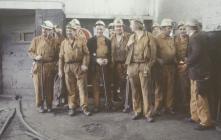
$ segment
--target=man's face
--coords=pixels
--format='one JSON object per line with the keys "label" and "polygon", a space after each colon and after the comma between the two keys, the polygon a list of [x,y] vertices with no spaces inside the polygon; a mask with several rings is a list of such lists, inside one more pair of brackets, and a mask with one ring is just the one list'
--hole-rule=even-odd
{"label": "man's face", "polygon": [[137,30],[137,26],[135,22],[133,21],[131,21],[130,24],[131,31],[133,32]]}
{"label": "man's face", "polygon": [[108,31],[109,29],[109,34],[114,34],[115,32],[113,28],[109,28]]}
{"label": "man's face", "polygon": [[123,26],[121,25],[116,25],[114,28],[116,34],[122,34],[124,30],[123,31]]}
{"label": "man's face", "polygon": [[44,37],[48,37],[52,35],[52,30],[47,28],[42,27],[42,34]]}
{"label": "man's face", "polygon": [[184,36],[185,34],[186,36],[186,30],[185,26],[180,26],[179,29],[179,31],[178,31],[180,35]]}
{"label": "man's face", "polygon": [[188,35],[191,33],[191,27],[189,26],[185,26],[186,32]]}
{"label": "man's face", "polygon": [[159,35],[161,30],[159,26],[158,28],[157,26],[152,29],[152,33],[155,35]]}
{"label": "man's face", "polygon": [[162,27],[162,28],[161,32],[167,36],[169,36],[172,30],[172,27],[170,26],[166,26]]}
{"label": "man's face", "polygon": [[97,25],[96,28],[97,35],[103,35],[104,30],[104,26],[102,25]]}
{"label": "man's face", "polygon": [[70,28],[66,28],[66,34],[67,38],[72,39],[76,36],[77,32],[77,30],[75,29]]}
{"label": "man's face", "polygon": [[63,35],[61,34],[63,34],[62,29],[55,29],[56,33]]}

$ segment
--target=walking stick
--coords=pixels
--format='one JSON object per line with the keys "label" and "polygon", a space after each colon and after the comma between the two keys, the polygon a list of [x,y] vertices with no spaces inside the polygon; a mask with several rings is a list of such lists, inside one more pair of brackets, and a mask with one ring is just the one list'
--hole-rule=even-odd
{"label": "walking stick", "polygon": [[41,69],[41,90],[42,102],[42,106],[44,106],[44,104],[46,97],[44,91],[44,82],[43,84],[44,78],[44,68],[43,63],[40,63]]}
{"label": "walking stick", "polygon": [[129,81],[130,83],[129,78],[127,75],[126,88],[126,97],[124,107],[125,109],[129,109],[130,108],[129,103],[130,89],[130,85]]}
{"label": "walking stick", "polygon": [[61,76],[63,77],[59,77],[59,86],[60,90],[59,93],[60,93],[58,97],[59,105],[63,104],[62,103],[62,99],[66,100],[65,99],[65,80],[64,82],[65,79],[63,75]]}
{"label": "walking stick", "polygon": [[104,72],[104,68],[105,67],[101,66],[102,74],[103,85],[105,97],[105,106],[107,110],[108,111],[109,111],[108,98],[107,92],[105,79]]}

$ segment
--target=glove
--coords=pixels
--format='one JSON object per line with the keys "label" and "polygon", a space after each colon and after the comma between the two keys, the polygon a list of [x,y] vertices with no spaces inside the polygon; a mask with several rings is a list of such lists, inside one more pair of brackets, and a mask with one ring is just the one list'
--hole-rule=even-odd
{"label": "glove", "polygon": [[42,56],[41,55],[37,55],[35,58],[36,61],[37,59],[37,61],[42,59]]}
{"label": "glove", "polygon": [[63,75],[62,71],[59,70],[58,75],[61,79]]}
{"label": "glove", "polygon": [[103,64],[103,60],[101,58],[97,58],[96,61],[99,65],[102,65]]}
{"label": "glove", "polygon": [[177,66],[178,72],[181,72],[179,73],[185,72],[187,68],[187,64],[183,63],[184,64],[179,63],[181,64]]}
{"label": "glove", "polygon": [[81,65],[81,69],[83,72],[87,71],[88,67],[85,65]]}

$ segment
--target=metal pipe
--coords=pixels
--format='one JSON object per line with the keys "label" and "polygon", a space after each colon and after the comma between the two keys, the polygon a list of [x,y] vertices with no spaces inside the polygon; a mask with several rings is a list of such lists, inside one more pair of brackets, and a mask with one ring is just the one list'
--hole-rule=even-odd
{"label": "metal pipe", "polygon": [[14,116],[16,111],[15,108],[13,110],[7,118],[7,119],[4,124],[0,131],[0,138],[1,138],[6,129],[11,122],[11,120],[12,120]]}
{"label": "metal pipe", "polygon": [[23,117],[21,105],[22,103],[22,99],[20,99],[22,98],[18,99],[18,104],[16,110],[17,110],[17,114],[19,118],[19,119],[26,128],[31,132],[40,138],[42,139],[40,140],[52,140],[52,139],[48,137],[41,134],[35,130],[25,121]]}

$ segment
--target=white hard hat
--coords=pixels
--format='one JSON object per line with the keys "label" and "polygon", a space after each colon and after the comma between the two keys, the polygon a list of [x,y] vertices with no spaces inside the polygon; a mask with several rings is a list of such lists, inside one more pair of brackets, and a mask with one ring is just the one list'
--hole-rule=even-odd
{"label": "white hard hat", "polygon": [[81,26],[80,21],[77,19],[72,19],[69,23],[78,27],[79,29]]}
{"label": "white hard hat", "polygon": [[194,26],[192,27],[196,26],[195,27],[199,26],[199,21],[195,19],[189,19],[191,20],[187,20],[185,24],[187,26]]}
{"label": "white hard hat", "polygon": [[95,24],[96,26],[99,25],[105,26],[105,24],[102,20],[98,20]]}
{"label": "white hard hat", "polygon": [[113,28],[114,27],[114,23],[110,23],[109,25],[108,23],[108,28]]}
{"label": "white hard hat", "polygon": [[179,21],[178,23],[178,27],[177,25],[178,29],[180,26],[184,26],[185,24],[185,22],[183,21]]}
{"label": "white hard hat", "polygon": [[66,25],[66,28],[78,29],[79,27],[79,25],[72,21],[70,22]]}
{"label": "white hard hat", "polygon": [[41,26],[42,28],[53,29],[54,27],[53,23],[51,21],[47,20],[46,21],[45,20]]}
{"label": "white hard hat", "polygon": [[160,27],[160,25],[159,24],[155,22],[154,24],[153,22],[152,28],[156,27]]}
{"label": "white hard hat", "polygon": [[144,23],[143,19],[139,18],[135,18],[137,19],[132,19],[132,21],[133,21],[140,24],[144,25]]}
{"label": "white hard hat", "polygon": [[167,18],[163,19],[160,26],[162,27],[167,26],[172,26],[172,21],[173,23],[172,19],[168,19]]}
{"label": "white hard hat", "polygon": [[119,18],[116,18],[113,23],[114,23],[114,26],[120,25],[120,26],[124,25],[123,20]]}

